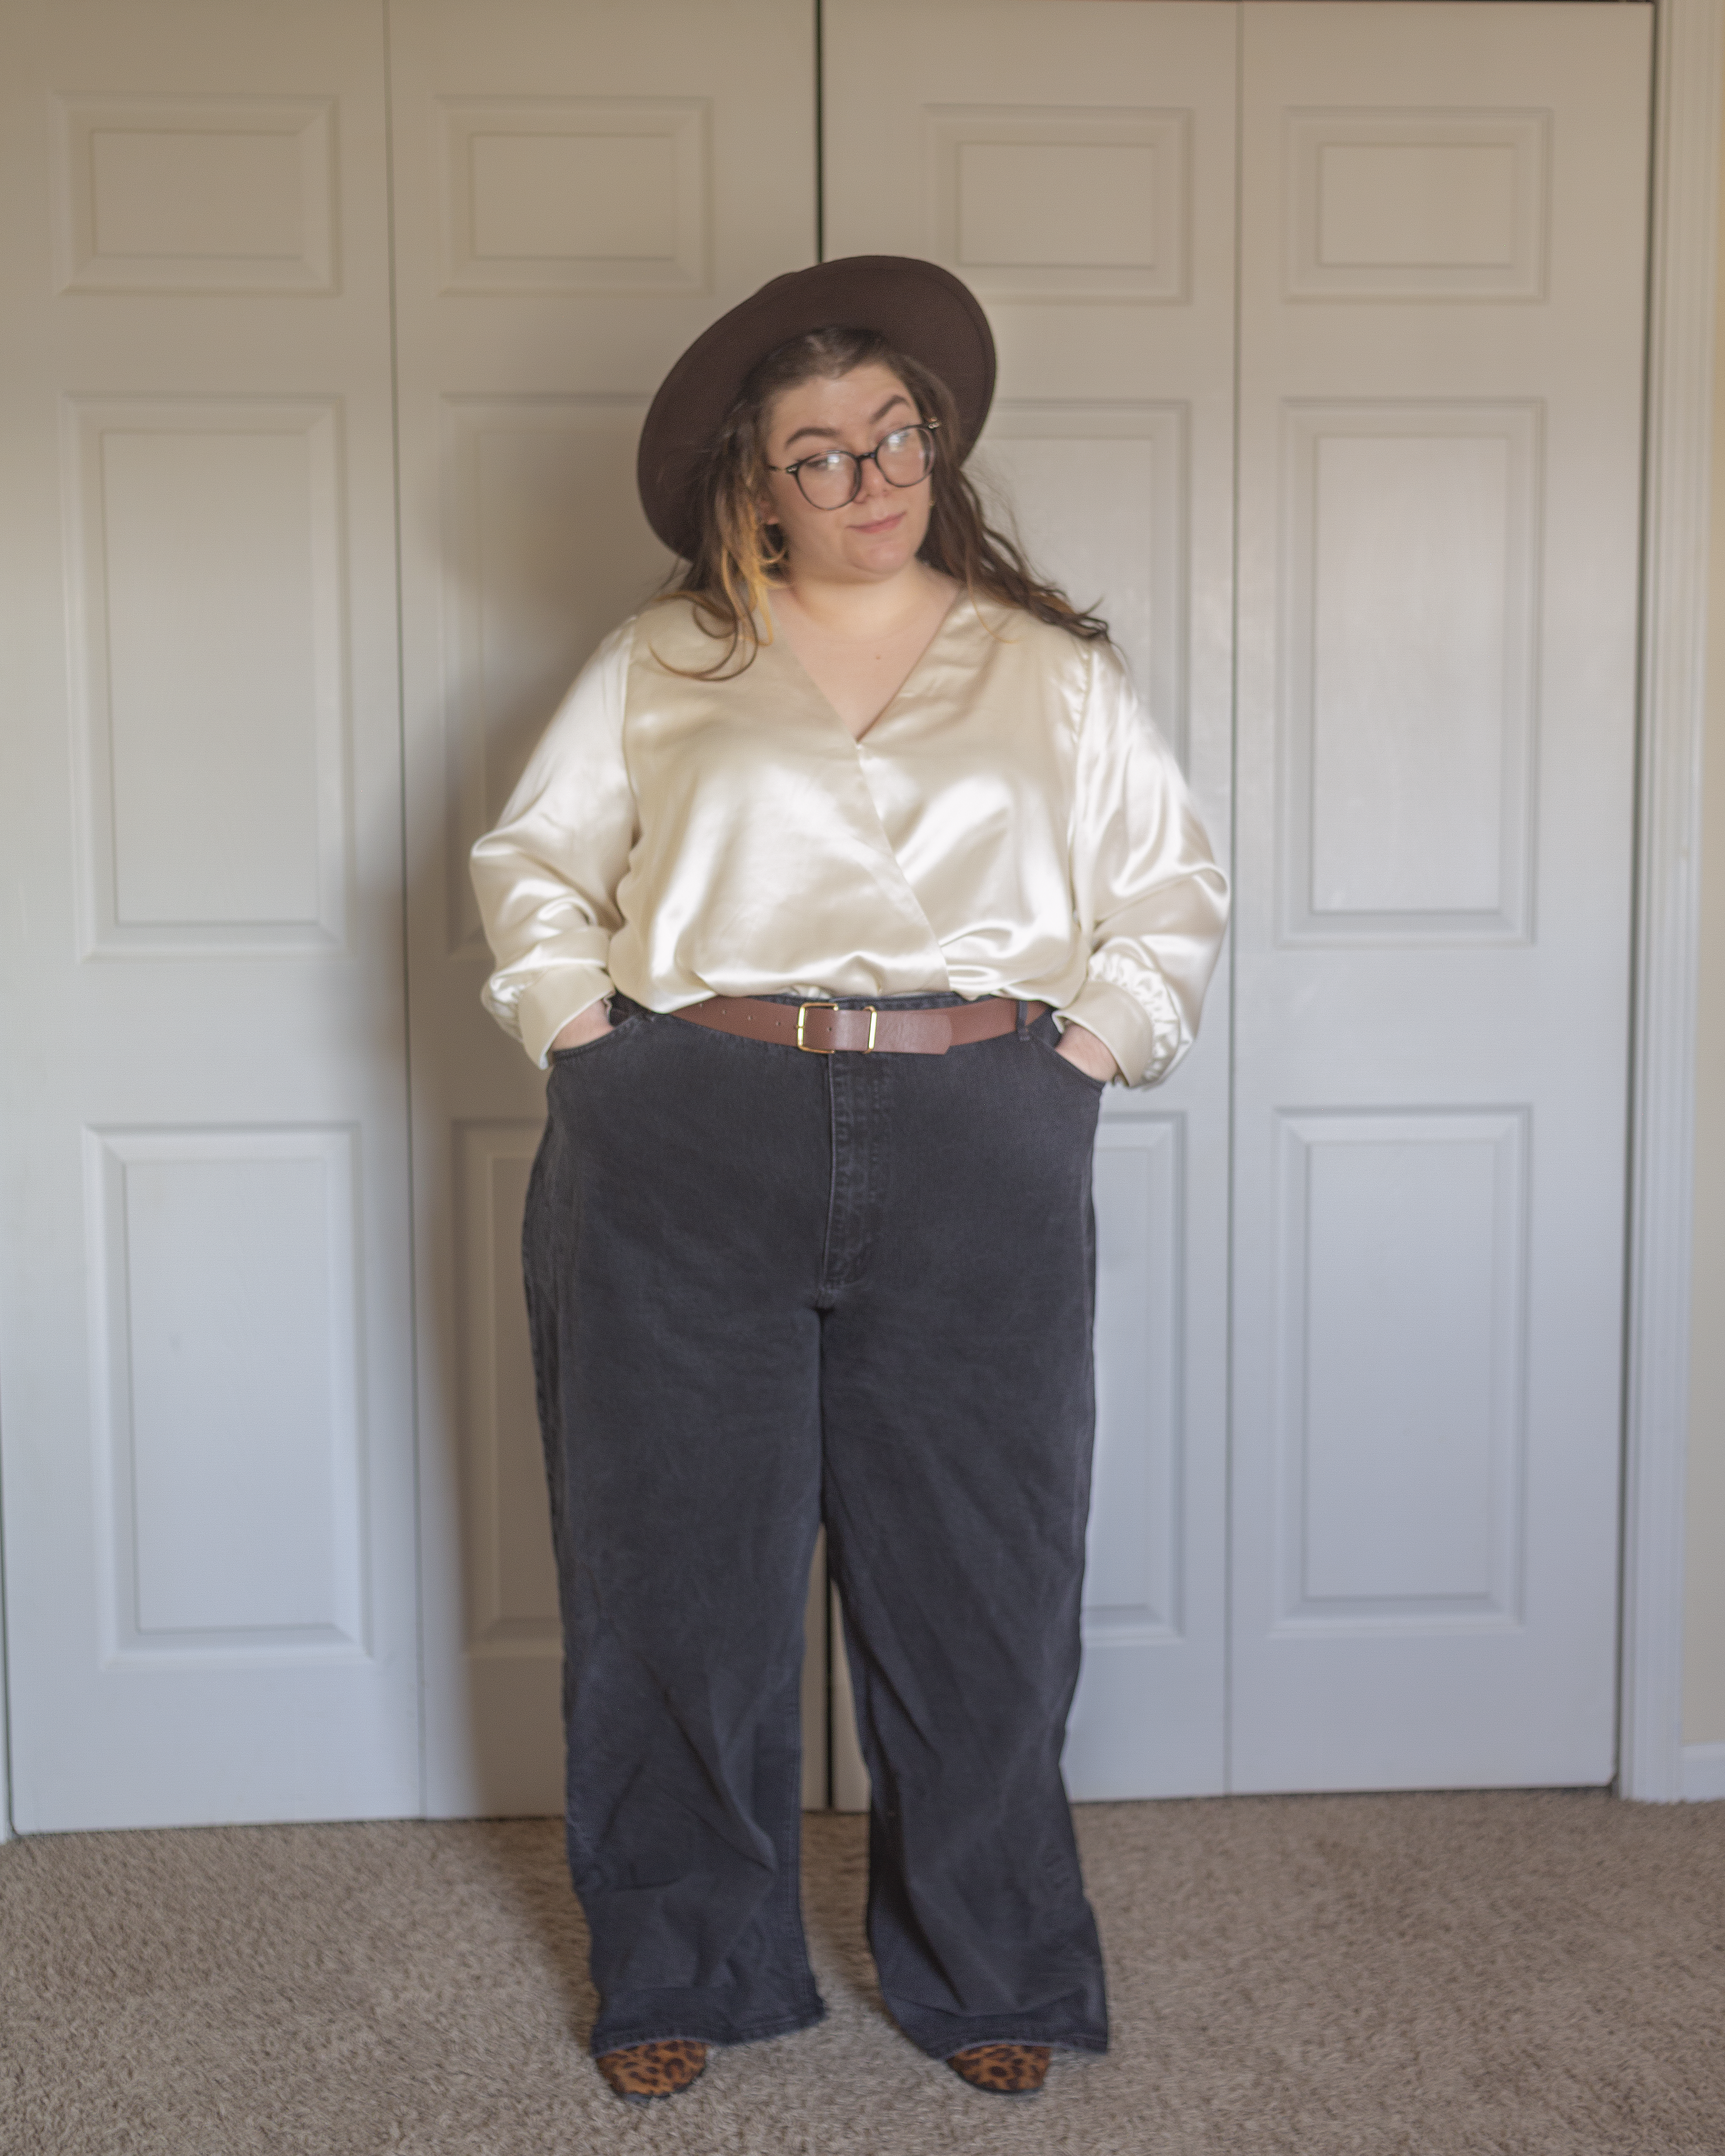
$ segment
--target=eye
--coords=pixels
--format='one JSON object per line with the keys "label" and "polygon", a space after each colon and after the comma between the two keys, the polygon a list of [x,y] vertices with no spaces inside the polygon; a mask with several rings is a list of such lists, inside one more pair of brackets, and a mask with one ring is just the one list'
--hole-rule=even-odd
{"label": "eye", "polygon": [[815,471],[837,472],[850,461],[847,452],[830,450],[805,460],[809,468]]}

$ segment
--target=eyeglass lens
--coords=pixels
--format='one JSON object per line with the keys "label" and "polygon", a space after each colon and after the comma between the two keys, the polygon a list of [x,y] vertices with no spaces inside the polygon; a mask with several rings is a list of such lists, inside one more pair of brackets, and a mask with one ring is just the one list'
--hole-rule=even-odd
{"label": "eyeglass lens", "polygon": [[[798,463],[795,475],[799,488],[812,506],[834,509],[848,505],[860,492],[862,461],[850,452],[836,449]],[[927,428],[918,425],[896,430],[884,438],[870,454],[886,480],[895,487],[912,487],[927,475],[934,458],[933,438]]]}

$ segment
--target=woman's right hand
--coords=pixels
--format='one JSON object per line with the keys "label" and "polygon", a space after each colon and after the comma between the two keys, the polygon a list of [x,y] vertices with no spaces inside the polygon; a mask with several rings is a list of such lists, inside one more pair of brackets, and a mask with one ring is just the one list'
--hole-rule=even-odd
{"label": "woman's right hand", "polygon": [[551,1053],[578,1046],[598,1038],[610,1029],[609,1009],[606,1002],[602,999],[588,1007],[567,1023],[549,1044]]}

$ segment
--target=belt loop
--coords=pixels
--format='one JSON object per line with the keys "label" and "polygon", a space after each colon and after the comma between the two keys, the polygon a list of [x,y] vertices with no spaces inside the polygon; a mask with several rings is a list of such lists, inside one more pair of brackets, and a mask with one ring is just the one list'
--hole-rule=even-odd
{"label": "belt loop", "polygon": [[1029,1003],[1020,998],[1015,1004],[1018,1037],[1022,1040],[1029,1040]]}

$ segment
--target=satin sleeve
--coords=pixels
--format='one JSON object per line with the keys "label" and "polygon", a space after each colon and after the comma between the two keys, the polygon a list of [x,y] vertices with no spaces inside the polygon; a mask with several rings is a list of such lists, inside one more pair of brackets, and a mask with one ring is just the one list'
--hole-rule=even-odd
{"label": "satin sleeve", "polygon": [[624,732],[633,623],[608,636],[581,672],[533,752],[499,824],[472,850],[471,870],[483,925],[497,965],[481,993],[485,1007],[543,1068],[551,1042],[567,1021],[613,990],[607,963],[611,940],[621,925],[616,896],[639,829],[624,750]]}
{"label": "satin sleeve", "polygon": [[1214,860],[1177,762],[1155,727],[1117,653],[1093,647],[1077,750],[1072,849],[1075,900],[1089,949],[1084,983],[1056,1016],[1086,1026],[1109,1047],[1127,1085],[1152,1085],[1168,1075],[1193,1044],[1205,988],[1219,957],[1228,916],[1229,883]]}

